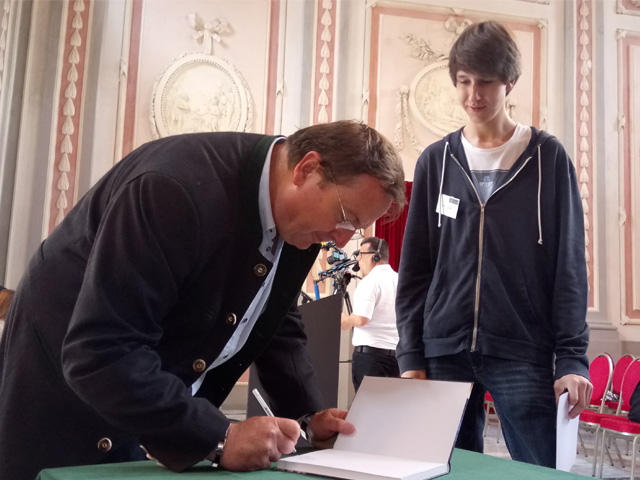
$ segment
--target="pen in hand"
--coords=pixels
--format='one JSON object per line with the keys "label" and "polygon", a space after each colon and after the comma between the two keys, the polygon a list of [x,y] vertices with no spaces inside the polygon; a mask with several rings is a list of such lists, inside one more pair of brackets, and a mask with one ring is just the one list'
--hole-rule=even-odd
{"label": "pen in hand", "polygon": [[[255,388],[251,391],[256,399],[267,416],[274,417],[274,415],[270,408],[258,390]],[[302,430],[300,430],[300,434],[306,441],[307,439],[306,433]],[[294,449],[293,453],[296,453],[296,450]]]}

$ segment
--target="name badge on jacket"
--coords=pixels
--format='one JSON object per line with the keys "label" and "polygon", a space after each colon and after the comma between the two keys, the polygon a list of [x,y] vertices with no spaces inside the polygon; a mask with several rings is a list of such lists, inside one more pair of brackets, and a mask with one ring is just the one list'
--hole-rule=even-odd
{"label": "name badge on jacket", "polygon": [[453,219],[456,219],[460,200],[454,197],[444,194],[442,194],[438,201],[436,208],[436,213],[444,215]]}

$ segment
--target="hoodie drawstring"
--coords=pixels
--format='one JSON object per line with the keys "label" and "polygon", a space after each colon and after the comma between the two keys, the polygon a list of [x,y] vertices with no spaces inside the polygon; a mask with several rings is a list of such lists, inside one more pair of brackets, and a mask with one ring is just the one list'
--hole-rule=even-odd
{"label": "hoodie drawstring", "polygon": [[438,212],[438,227],[441,227],[441,219],[443,207],[443,201],[442,197],[444,178],[446,162],[445,163],[447,150],[449,145],[448,140],[445,144],[443,153],[442,164],[442,171],[440,184],[439,188],[438,205],[439,205]]}
{"label": "hoodie drawstring", "polygon": [[541,215],[541,184],[542,180],[541,175],[542,175],[541,154],[541,146],[542,145],[538,144],[538,166],[539,171],[538,194],[538,223],[539,235],[538,244],[541,245],[543,244],[542,234]]}

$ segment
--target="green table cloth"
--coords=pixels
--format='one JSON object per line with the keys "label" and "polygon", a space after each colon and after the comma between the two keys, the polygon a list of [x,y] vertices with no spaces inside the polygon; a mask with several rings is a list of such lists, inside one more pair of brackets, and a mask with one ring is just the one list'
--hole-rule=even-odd
{"label": "green table cloth", "polygon": [[[278,471],[273,468],[257,472],[242,473],[213,469],[207,461],[197,465],[188,471],[178,474],[167,470],[152,461],[47,469],[43,470],[36,480],[159,480],[164,479],[187,480],[204,479],[231,480],[311,480],[313,476]],[[462,450],[455,449],[451,461],[451,473],[442,478],[448,480],[574,480],[590,478],[585,476],[569,473]]]}

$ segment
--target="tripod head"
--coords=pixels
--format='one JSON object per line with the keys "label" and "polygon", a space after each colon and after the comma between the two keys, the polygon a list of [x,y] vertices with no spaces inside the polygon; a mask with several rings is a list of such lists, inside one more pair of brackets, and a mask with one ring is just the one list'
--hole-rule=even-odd
{"label": "tripod head", "polygon": [[347,308],[348,313],[351,314],[351,306],[347,286],[352,278],[359,278],[348,269],[358,263],[355,258],[349,259],[348,255],[342,250],[338,248],[335,242],[327,242],[322,244],[322,249],[328,250],[327,261],[332,267],[326,270],[319,272],[317,277],[314,281],[316,300],[320,298],[319,290],[317,284],[328,278],[333,279],[334,294],[339,292],[343,294]]}
{"label": "tripod head", "polygon": [[328,251],[327,256],[327,262],[332,267],[324,271],[319,271],[316,283],[323,281],[327,278],[333,278],[335,282],[339,277],[343,277],[347,274],[354,276],[346,270],[358,262],[354,259],[349,259],[348,255],[335,244],[335,242],[324,242],[321,248]]}
{"label": "tripod head", "polygon": [[318,277],[314,280],[314,284],[322,282],[328,278],[334,279],[334,290],[345,292],[349,281],[354,277],[359,278],[347,269],[357,264],[356,258],[349,259],[347,254],[336,246],[335,242],[327,242],[322,244],[322,248],[328,251],[327,258],[327,262],[332,266],[326,270],[318,272]]}

